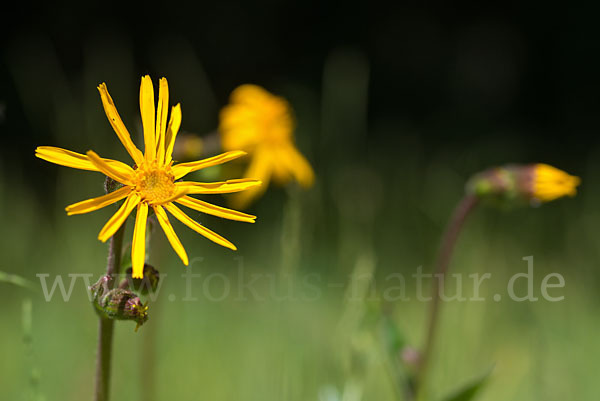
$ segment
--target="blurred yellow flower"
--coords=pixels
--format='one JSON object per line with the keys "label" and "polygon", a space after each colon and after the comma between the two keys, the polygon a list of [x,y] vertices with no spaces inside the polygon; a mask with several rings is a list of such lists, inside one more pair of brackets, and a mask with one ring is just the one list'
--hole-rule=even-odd
{"label": "blurred yellow flower", "polygon": [[140,88],[140,104],[145,146],[144,155],[132,142],[130,135],[122,121],[104,83],[98,87],[104,108],[109,121],[123,145],[136,164],[133,168],[119,161],[102,158],[91,150],[85,155],[54,147],[41,146],[36,149],[36,156],[50,162],[73,168],[100,172],[122,184],[121,188],[102,196],[73,204],[65,208],[69,215],[88,213],[125,199],[123,204],[100,231],[98,239],[105,242],[119,229],[133,210],[137,208],[132,247],[132,278],[142,278],[145,259],[145,236],[148,211],[152,208],[171,245],[184,264],[188,265],[188,256],[169,221],[166,211],[195,231],[218,244],[234,250],[235,246],[226,239],[193,220],[174,204],[174,202],[201,212],[228,219],[253,223],[257,217],[214,205],[189,196],[191,194],[217,194],[238,192],[260,185],[260,180],[240,179],[210,183],[177,181],[187,174],[210,166],[221,164],[244,155],[243,151],[235,150],[202,160],[173,165],[172,154],[175,139],[181,123],[181,110],[179,104],[173,107],[167,125],[168,103],[168,84],[165,78],[160,79],[158,105],[156,110],[153,85],[149,76],[143,76]]}
{"label": "blurred yellow flower", "polygon": [[540,201],[545,202],[550,201],[565,196],[575,196],[577,191],[576,188],[580,183],[580,178],[569,174],[552,166],[545,164],[535,164],[533,174],[533,196]]}
{"label": "blurred yellow flower", "polygon": [[482,198],[504,201],[510,203],[517,201],[525,201],[534,205],[544,202],[548,202],[566,196],[576,196],[577,188],[581,181],[579,177],[571,175],[557,168],[546,164],[538,163],[522,165],[512,164],[488,169],[473,176],[467,184],[467,192]]}
{"label": "blurred yellow flower", "polygon": [[223,149],[228,150],[239,149],[248,152],[251,158],[244,177],[260,179],[264,185],[236,195],[232,199],[234,204],[239,208],[244,208],[265,191],[271,179],[277,183],[282,185],[294,180],[304,187],[312,186],[314,179],[314,173],[312,167],[295,146],[293,137],[294,125],[290,106],[286,100],[270,93],[261,87],[254,85],[246,84],[240,86],[233,91],[230,97],[230,104],[221,109],[219,130]]}

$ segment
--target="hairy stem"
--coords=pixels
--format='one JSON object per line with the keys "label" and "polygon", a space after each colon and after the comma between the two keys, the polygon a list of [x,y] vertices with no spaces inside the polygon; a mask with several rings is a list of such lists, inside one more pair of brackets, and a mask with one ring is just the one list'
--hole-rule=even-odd
{"label": "hairy stem", "polygon": [[467,217],[477,204],[478,198],[472,195],[465,195],[456,207],[450,221],[442,238],[441,246],[439,252],[436,263],[436,272],[432,284],[432,300],[426,333],[426,339],[417,374],[417,384],[416,399],[420,401],[425,400],[426,386],[427,377],[439,320],[440,308],[440,289],[443,288],[454,248],[462,228]]}
{"label": "hairy stem", "polygon": [[[95,401],[109,401],[111,364],[112,344],[114,321],[110,319],[99,318],[99,335],[97,353],[95,388]],[[109,288],[113,288],[115,282],[118,278],[121,262],[123,238],[126,224],[124,223],[118,231],[113,236],[110,240],[107,261],[107,266],[106,275],[112,277],[108,283]]]}

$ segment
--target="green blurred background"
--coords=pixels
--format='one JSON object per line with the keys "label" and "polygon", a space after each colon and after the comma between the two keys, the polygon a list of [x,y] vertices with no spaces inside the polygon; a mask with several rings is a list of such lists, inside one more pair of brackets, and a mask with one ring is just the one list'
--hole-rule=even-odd
{"label": "green blurred background", "polygon": [[[454,273],[491,272],[494,278],[481,287],[487,301],[445,303],[432,378],[433,399],[439,399],[495,366],[480,400],[595,400],[599,389],[595,375],[599,346],[598,250],[600,150],[598,143],[598,30],[596,5],[555,9],[546,2],[466,8],[274,2],[238,3],[226,1],[130,10],[81,5],[76,9],[49,4],[33,14],[24,8],[6,16],[0,56],[0,127],[4,143],[0,148],[1,272],[20,275],[34,283],[32,291],[0,281],[0,399],[88,400],[92,395],[97,322],[80,278],[68,303],[57,296],[45,303],[36,274],[93,273],[97,279],[105,269],[106,246],[95,239],[111,210],[67,218],[64,206],[102,193],[103,176],[48,164],[34,157],[36,145],[54,145],[81,152],[91,149],[106,157],[128,159],[107,121],[95,86],[105,81],[127,127],[139,139],[138,83],[142,74],[168,77],[172,102],[182,102],[183,132],[202,134],[215,131],[219,111],[236,85],[253,82],[287,98],[295,108],[297,144],[316,170],[317,181],[313,189],[273,188],[249,210],[260,217],[254,226],[191,214],[238,245],[237,254],[210,243],[181,225],[175,227],[194,263],[193,302],[182,302],[188,289],[181,275],[186,271],[159,231],[153,237],[149,261],[167,275],[157,301],[150,304],[150,321],[135,334],[133,322],[118,323],[115,340],[113,400],[205,399],[210,400],[397,400],[402,372],[393,371],[381,334],[381,321],[393,321],[409,346],[421,346],[427,305],[414,299],[415,290],[407,279],[408,302],[382,302],[390,273],[413,274],[419,266],[430,273],[441,233],[469,175],[498,163],[546,162],[583,178],[579,196],[534,208],[505,211],[481,208],[469,219],[451,267]],[[491,295],[505,292],[509,276],[527,269],[522,257],[534,255],[536,296],[544,274],[557,271],[566,277],[563,302],[494,302]],[[347,299],[354,271],[374,276],[365,303]],[[235,285],[254,274],[262,275],[255,287],[261,299],[238,300]],[[274,300],[273,291],[303,292],[308,277],[318,284],[318,297]],[[216,272],[231,281],[231,295],[213,303],[206,294],[223,294],[223,277],[204,280]],[[31,330],[22,324],[31,299]],[[207,200],[226,205],[225,199],[215,196]],[[155,354],[144,347],[155,342]],[[243,279],[238,268],[243,257]]]}

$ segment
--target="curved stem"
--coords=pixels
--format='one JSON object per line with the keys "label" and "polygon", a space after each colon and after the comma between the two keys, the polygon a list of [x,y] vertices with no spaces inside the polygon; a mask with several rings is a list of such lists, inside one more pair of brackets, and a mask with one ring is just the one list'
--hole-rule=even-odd
{"label": "curved stem", "polygon": [[420,401],[425,399],[425,390],[428,371],[438,325],[440,309],[440,290],[444,285],[446,275],[448,271],[450,262],[455,245],[465,221],[467,217],[477,204],[478,198],[473,195],[465,195],[456,207],[450,221],[442,238],[441,245],[436,263],[436,272],[432,284],[432,301],[430,310],[426,335],[426,339],[417,375],[417,384],[416,399]]}
{"label": "curved stem", "polygon": [[[114,321],[110,319],[99,318],[99,336],[97,354],[95,388],[95,392],[94,401],[109,401],[112,342],[114,325]],[[110,240],[109,249],[107,260],[107,269],[105,274],[112,278],[108,283],[109,288],[113,288],[119,273],[121,261],[123,238],[126,224],[124,223],[118,231],[113,236]]]}

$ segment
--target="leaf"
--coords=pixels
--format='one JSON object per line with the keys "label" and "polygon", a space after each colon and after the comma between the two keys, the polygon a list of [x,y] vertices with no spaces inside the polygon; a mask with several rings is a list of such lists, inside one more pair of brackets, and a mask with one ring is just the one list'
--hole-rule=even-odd
{"label": "leaf", "polygon": [[473,400],[480,391],[485,385],[493,370],[493,367],[488,369],[488,371],[465,386],[452,395],[444,399],[444,401],[469,401]]}
{"label": "leaf", "polygon": [[0,271],[0,282],[4,282],[19,286],[20,287],[32,290],[34,289],[34,286],[32,282],[22,277],[17,275],[9,274],[5,272]]}
{"label": "leaf", "polygon": [[414,366],[412,366],[404,360],[403,353],[408,349],[413,349],[408,347],[405,337],[394,321],[387,315],[383,315],[381,319],[380,334],[384,350],[387,354],[387,360],[386,367],[388,368],[397,399],[404,399],[401,394],[414,394]]}
{"label": "leaf", "polygon": [[385,347],[386,350],[393,359],[399,358],[401,351],[405,347],[406,342],[404,337],[397,326],[392,319],[385,315],[382,320],[382,336]]}

